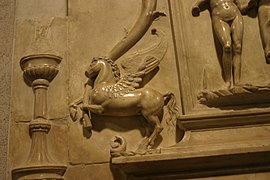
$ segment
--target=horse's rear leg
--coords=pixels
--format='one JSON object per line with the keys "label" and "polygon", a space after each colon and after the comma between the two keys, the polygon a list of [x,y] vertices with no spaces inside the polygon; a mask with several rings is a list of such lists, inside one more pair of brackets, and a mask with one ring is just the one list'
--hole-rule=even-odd
{"label": "horse's rear leg", "polygon": [[154,115],[150,116],[147,117],[147,118],[150,122],[154,123],[154,130],[152,134],[150,136],[148,142],[149,140],[149,145],[152,146],[153,146],[155,141],[157,137],[161,132],[163,129],[163,127],[162,127],[159,119],[158,116]]}
{"label": "horse's rear leg", "polygon": [[152,146],[154,145],[155,140],[159,134],[160,134],[163,129],[163,127],[162,127],[159,119],[157,115],[147,115],[149,116],[144,116],[147,120],[150,123],[154,124],[154,130],[150,136],[145,140],[141,143],[137,151],[146,151],[149,145]]}

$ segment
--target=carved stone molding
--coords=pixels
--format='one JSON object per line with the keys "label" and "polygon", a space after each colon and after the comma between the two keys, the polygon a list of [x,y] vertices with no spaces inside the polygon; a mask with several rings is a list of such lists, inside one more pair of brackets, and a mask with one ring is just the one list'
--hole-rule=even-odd
{"label": "carved stone molding", "polygon": [[[180,151],[173,153],[169,154],[153,155],[148,155],[143,158],[139,156],[129,157],[120,157],[112,160],[112,164],[117,168],[124,172],[129,179],[145,179],[149,180],[174,179],[184,179],[197,178],[217,176],[238,174],[245,173],[253,173],[269,171],[270,169],[270,164],[269,160],[270,154],[269,150],[267,151],[255,152],[251,152],[248,150],[245,152],[233,152],[225,154],[221,153],[217,150],[210,153],[205,149],[204,152],[192,152],[187,150],[192,148],[188,146],[188,149],[178,149]],[[144,161],[147,157],[147,162]],[[206,155],[205,153],[209,153]]]}
{"label": "carved stone molding", "polygon": [[[250,127],[219,130],[209,132],[186,132],[184,139],[176,145],[168,148],[161,148],[161,154],[155,154],[143,156],[113,157],[111,161],[113,166],[118,169],[126,175],[128,179],[152,180],[171,179],[184,179],[208,177],[247,173],[268,172],[270,169],[270,143],[268,137],[268,130],[269,126],[263,127]],[[259,139],[256,134],[252,134],[251,132],[260,132],[261,136]],[[232,141],[232,136],[233,138],[236,132],[239,137]],[[244,133],[246,137],[241,137]],[[212,137],[207,139],[207,138],[203,136]],[[232,133],[231,137],[228,133]],[[223,136],[227,134],[227,138]]]}
{"label": "carved stone molding", "polygon": [[16,180],[17,179],[63,179],[63,176],[66,170],[66,166],[58,164],[50,155],[47,145],[47,135],[51,128],[51,124],[47,118],[47,91],[50,82],[54,79],[58,72],[58,65],[61,61],[62,58],[54,55],[46,54],[37,54],[24,57],[21,59],[20,64],[24,74],[25,79],[30,82],[33,89],[35,95],[34,110],[34,119],[30,122],[29,129],[30,134],[32,139],[32,143],[30,151],[27,162],[21,167],[13,169],[12,174],[12,178]]}

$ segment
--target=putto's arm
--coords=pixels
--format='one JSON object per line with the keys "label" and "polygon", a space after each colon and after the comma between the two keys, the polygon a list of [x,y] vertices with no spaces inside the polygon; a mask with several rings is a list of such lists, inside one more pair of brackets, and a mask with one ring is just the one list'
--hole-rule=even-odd
{"label": "putto's arm", "polygon": [[244,2],[240,0],[235,0],[235,2],[241,12],[241,13],[245,13],[253,7],[256,6],[258,6],[258,1],[260,0],[252,0],[244,1]]}
{"label": "putto's arm", "polygon": [[200,10],[201,12],[200,6],[201,6],[206,3],[210,1],[208,0],[198,0],[193,4],[192,9],[192,15],[195,16],[199,16],[200,14]]}

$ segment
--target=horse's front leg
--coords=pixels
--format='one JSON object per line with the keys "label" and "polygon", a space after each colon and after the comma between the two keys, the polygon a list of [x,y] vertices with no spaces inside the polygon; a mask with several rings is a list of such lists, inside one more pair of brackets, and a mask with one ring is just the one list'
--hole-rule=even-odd
{"label": "horse's front leg", "polygon": [[79,118],[77,116],[78,114],[78,108],[79,104],[81,104],[83,100],[82,99],[82,98],[79,99],[70,104],[69,107],[70,116],[73,121],[75,121]]}
{"label": "horse's front leg", "polygon": [[80,108],[84,111],[88,111],[92,112],[96,114],[103,114],[104,113],[104,109],[102,105],[87,104],[85,105],[84,105]]}
{"label": "horse's front leg", "polygon": [[83,107],[81,107],[81,109],[83,113],[83,127],[89,130],[93,129],[92,128],[91,114],[90,111]]}
{"label": "horse's front leg", "polygon": [[91,130],[92,129],[91,112],[98,114],[103,114],[104,110],[104,108],[100,105],[85,104],[81,106],[81,109],[83,113],[83,126],[87,129]]}
{"label": "horse's front leg", "polygon": [[91,114],[91,113],[86,106],[88,106],[88,101],[89,103],[90,96],[92,89],[92,84],[91,86],[92,81],[89,79],[87,83],[85,84],[85,88],[83,96],[83,101],[82,99],[83,104],[81,108],[83,117],[83,125],[86,129],[90,130],[92,129]]}
{"label": "horse's front leg", "polygon": [[96,114],[104,114],[104,110],[107,105],[111,102],[111,100],[107,100],[105,101],[101,104],[100,105],[96,104],[83,104],[82,109],[83,109],[87,110]]}

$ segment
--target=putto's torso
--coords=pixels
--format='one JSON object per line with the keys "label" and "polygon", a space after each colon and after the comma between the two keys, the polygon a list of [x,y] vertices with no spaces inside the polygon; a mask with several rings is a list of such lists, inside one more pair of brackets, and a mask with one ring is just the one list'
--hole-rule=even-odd
{"label": "putto's torso", "polygon": [[237,15],[241,14],[237,6],[234,2],[234,0],[210,0],[210,6],[212,10],[212,15],[221,19],[225,21],[229,21],[234,19]]}

